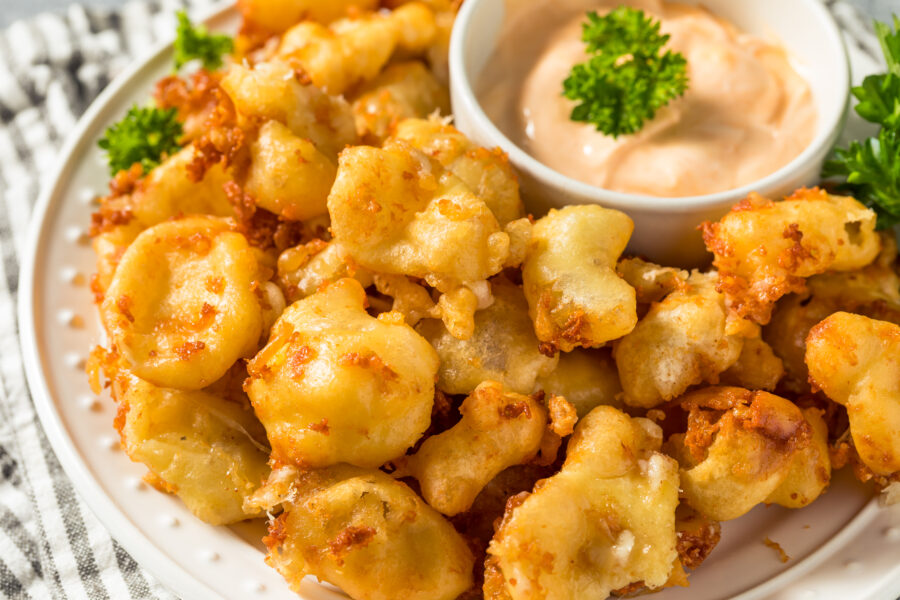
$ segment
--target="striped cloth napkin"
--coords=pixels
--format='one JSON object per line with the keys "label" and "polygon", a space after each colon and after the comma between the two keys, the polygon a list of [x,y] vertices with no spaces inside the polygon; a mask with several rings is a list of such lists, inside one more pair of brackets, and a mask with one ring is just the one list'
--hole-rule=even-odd
{"label": "striped cloth napkin", "polygon": [[[158,41],[173,37],[175,11],[183,8],[202,13],[214,0],[153,0],[128,3],[118,10],[94,10],[72,4],[64,14],[44,14],[31,20],[18,22],[0,34],[0,596],[12,599],[166,599],[174,597],[121,548],[82,502],[60,466],[37,419],[25,381],[18,340],[15,309],[19,263],[31,209],[47,174],[52,172],[56,152],[84,110],[110,80],[130,62],[148,52]],[[866,23],[848,3],[829,1],[850,43],[874,60],[868,69],[880,63],[879,52]]]}
{"label": "striped cloth napkin", "polygon": [[19,347],[15,307],[20,254],[23,250],[30,211],[48,174],[54,171],[55,154],[85,109],[114,76],[135,59],[150,52],[157,43],[174,36],[176,10],[200,14],[213,4],[213,0],[153,0],[129,3],[116,10],[98,10],[72,4],[65,13],[47,14],[15,23],[0,35],[0,597],[12,599],[78,599],[101,600],[138,599],[170,599],[175,597],[143,569],[116,542],[82,502],[60,466],[35,415],[24,377]]}

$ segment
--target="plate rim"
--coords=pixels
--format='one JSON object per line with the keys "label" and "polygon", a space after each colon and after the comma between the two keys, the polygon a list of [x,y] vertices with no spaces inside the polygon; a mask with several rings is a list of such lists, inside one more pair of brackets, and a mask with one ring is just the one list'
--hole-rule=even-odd
{"label": "plate rim", "polygon": [[[172,38],[166,38],[145,54],[137,57],[93,100],[57,153],[56,166],[49,177],[50,184],[42,188],[32,210],[22,254],[16,311],[19,338],[27,384],[35,410],[53,451],[79,496],[116,541],[166,588],[183,598],[208,598],[212,600],[227,600],[172,558],[163,548],[148,540],[105,491],[78,451],[55,406],[56,401],[50,391],[38,343],[38,332],[44,325],[37,322],[35,269],[46,252],[43,241],[47,236],[46,224],[51,210],[61,202],[62,182],[72,172],[76,149],[84,144],[86,133],[104,119],[105,108],[159,62],[172,51]],[[732,597],[732,600],[751,600],[770,594],[799,579],[820,565],[861,533],[881,511],[878,500],[874,496],[841,530],[821,546],[781,573]],[[235,14],[238,7],[230,0],[223,0],[206,9],[197,20],[207,23]]]}

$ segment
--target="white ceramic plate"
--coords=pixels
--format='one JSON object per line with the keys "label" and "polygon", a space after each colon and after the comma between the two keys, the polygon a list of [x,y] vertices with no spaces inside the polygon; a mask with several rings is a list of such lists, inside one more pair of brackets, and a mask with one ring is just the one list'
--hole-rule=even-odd
{"label": "white ceramic plate", "polygon": [[[113,427],[114,405],[108,397],[97,399],[88,387],[83,365],[90,348],[101,340],[101,331],[87,283],[94,268],[94,256],[86,235],[94,198],[106,188],[107,173],[95,143],[109,124],[119,119],[133,102],[145,102],[155,81],[171,69],[171,48],[166,46],[122,75],[93,104],[62,151],[59,164],[35,210],[20,286],[19,320],[28,378],[38,413],[62,465],[89,506],[129,552],[167,586],[184,598],[294,598],[281,577],[264,563],[260,539],[265,532],[261,521],[228,528],[208,526],[193,517],[175,497],[159,493],[140,481],[146,469],[129,461],[121,450]],[[744,600],[772,597],[794,600],[818,598],[896,598],[900,587],[900,510],[879,508],[866,490],[841,474],[823,497],[802,511],[760,506],[744,517],[723,525],[722,541],[702,567],[691,576],[691,588],[668,590],[654,596],[657,600],[740,598]],[[343,598],[334,588],[307,581],[300,595],[309,600]],[[234,30],[237,20],[235,10],[224,8],[207,20],[212,29]],[[763,542],[766,537],[779,543],[792,559],[784,565]]]}

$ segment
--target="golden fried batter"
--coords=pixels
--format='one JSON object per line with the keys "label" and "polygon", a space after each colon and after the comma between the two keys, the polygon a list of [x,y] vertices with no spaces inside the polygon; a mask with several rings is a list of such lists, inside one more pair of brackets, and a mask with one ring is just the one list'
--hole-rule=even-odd
{"label": "golden fried batter", "polygon": [[505,391],[503,385],[497,382],[484,381],[460,405],[461,420],[449,430],[427,439],[415,453],[398,461],[395,477],[412,476],[419,481],[423,498],[441,513],[452,516],[469,509],[479,492],[498,474],[505,468],[525,462],[537,454],[547,425],[547,410],[537,398]]}
{"label": "golden fried batter", "polygon": [[812,328],[807,339],[806,360],[812,385],[821,390],[831,399],[847,407],[853,443],[862,462],[877,475],[889,475],[900,471],[900,356],[900,326],[894,324],[844,312],[837,312]]}
{"label": "golden fried batter", "polygon": [[263,329],[263,307],[254,285],[261,277],[259,265],[245,238],[230,230],[231,222],[211,217],[191,217],[159,224],[141,233],[123,254],[100,308],[101,317],[112,343],[137,375],[159,386],[188,390],[200,389],[219,379],[237,360],[256,351]]}
{"label": "golden fried batter", "polygon": [[390,135],[401,121],[408,118],[423,118],[435,114],[450,115],[450,103],[448,90],[421,61],[409,61],[390,65],[375,78],[360,89],[352,104],[358,132],[363,140],[370,143],[380,143]]}
{"label": "golden fried batter", "polygon": [[429,344],[400,319],[373,318],[364,310],[365,292],[355,279],[341,279],[287,308],[273,327],[269,342],[248,364],[249,377],[245,387],[258,417],[266,428],[275,460],[310,467],[322,467],[344,462],[366,467],[376,467],[401,455],[419,439],[430,423],[438,358]]}
{"label": "golden fried batter", "polygon": [[112,395],[118,406],[115,425],[120,435],[122,447],[131,460],[142,463],[149,469],[154,485],[178,496],[193,514],[205,522],[215,525],[227,524],[258,516],[260,511],[252,508],[245,511],[242,503],[264,482],[269,473],[265,432],[244,397],[233,400],[208,391],[187,391],[158,387],[133,375],[117,356],[97,348],[92,357],[110,380]]}
{"label": "golden fried batter", "polygon": [[831,195],[817,188],[799,190],[782,201],[774,202],[752,193],[717,223],[702,223],[703,235],[707,248],[715,255],[714,264],[720,275],[719,288],[726,296],[732,321],[747,318],[761,324],[768,324],[774,303],[785,294],[804,290],[804,278],[828,271],[847,271],[863,267],[874,260],[880,249],[879,237],[874,233],[876,215],[853,198]]}
{"label": "golden fried batter", "polygon": [[615,266],[632,233],[634,223],[623,213],[593,205],[553,209],[535,223],[529,248],[522,270],[523,287],[538,339],[543,343],[545,352],[568,351],[576,347],[598,347],[630,332],[637,322],[635,290],[616,274]]}
{"label": "golden fried batter", "polygon": [[739,359],[744,342],[741,336],[726,334],[727,313],[724,296],[715,290],[716,274],[694,272],[683,286],[664,297],[662,301],[653,304],[634,329],[618,342],[613,351],[624,393],[624,402],[631,406],[651,408],[682,395],[690,386],[705,382],[716,383],[719,375]]}
{"label": "golden fried batter", "polygon": [[538,483],[532,493],[511,497],[502,521],[489,547],[484,589],[484,598],[538,599],[605,598],[613,590],[640,581],[652,589],[666,584],[676,558],[675,510],[678,503],[678,476],[675,461],[659,452],[662,435],[658,427],[646,419],[633,419],[613,408],[600,406],[582,419],[569,443],[566,460],[559,473]]}
{"label": "golden fried batter", "polygon": [[432,118],[428,119],[408,119],[399,123],[392,137],[407,143],[434,159],[461,180],[477,195],[482,198],[503,229],[509,223],[524,216],[517,178],[506,155],[499,148],[492,150],[480,147],[443,119]]}
{"label": "golden fried batter", "polygon": [[856,271],[828,273],[812,277],[807,280],[807,289],[803,292],[787,296],[777,303],[771,322],[764,328],[763,337],[783,361],[787,377],[784,385],[792,391],[802,393],[809,391],[808,374],[804,358],[806,337],[813,326],[830,315],[841,310],[867,316],[876,319],[900,324],[900,276],[895,269],[897,246],[893,235],[882,235],[882,252],[874,263]]}
{"label": "golden fried batter", "polygon": [[814,430],[800,410],[788,400],[763,391],[752,391],[731,387],[709,387],[686,394],[681,400],[682,407],[689,411],[687,433],[673,435],[667,442],[667,448],[680,462],[682,495],[692,507],[707,517],[720,521],[736,518],[746,513],[758,503],[766,501],[785,481],[792,470],[795,457],[810,445]]}
{"label": "golden fried batter", "polygon": [[[484,381],[491,380],[498,381],[514,392],[525,394],[535,391],[535,383],[538,378],[553,371],[559,359],[541,354],[527,310],[527,304],[521,289],[501,276],[490,281],[494,302],[487,308],[474,313],[474,334],[466,340],[457,339],[439,320],[425,319],[417,325],[417,330],[433,345],[441,360],[437,385],[443,391],[450,394],[468,394]],[[565,396],[564,392],[548,388],[552,392]]]}
{"label": "golden fried batter", "polygon": [[345,93],[356,85],[372,80],[378,75],[395,52],[400,51],[407,55],[424,54],[435,39],[437,28],[433,11],[421,2],[410,2],[388,13],[367,12],[355,18],[336,21],[327,26],[311,21],[303,21],[287,30],[281,39],[276,56],[307,76],[315,85],[335,96]]}
{"label": "golden fried batter", "polygon": [[297,591],[304,576],[309,574],[336,585],[356,600],[391,600],[397,598],[413,600],[454,600],[472,585],[473,556],[464,540],[442,516],[427,505],[406,485],[377,470],[338,465],[324,470],[302,472],[289,466],[276,471],[251,504],[271,509],[280,504],[285,511],[269,524],[269,535],[264,541],[269,550],[266,561],[279,571]]}
{"label": "golden fried batter", "polygon": [[615,363],[609,350],[605,349],[578,349],[558,354],[558,363],[552,371],[537,377],[534,389],[561,396],[574,406],[580,418],[586,415],[594,408],[601,405],[614,406],[620,409],[622,404],[620,397],[622,389]]}

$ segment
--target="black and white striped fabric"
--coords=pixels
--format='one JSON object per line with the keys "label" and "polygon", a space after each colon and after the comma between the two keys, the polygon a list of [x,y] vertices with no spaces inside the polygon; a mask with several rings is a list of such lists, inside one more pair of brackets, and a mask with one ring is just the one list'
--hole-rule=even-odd
{"label": "black and white striped fabric", "polygon": [[175,27],[174,12],[183,8],[201,14],[213,0],[158,0],[129,3],[114,11],[93,10],[74,4],[61,14],[44,14],[30,20],[17,22],[0,35],[0,597],[14,599],[78,599],[101,600],[174,598],[121,548],[78,497],[52,451],[36,417],[26,385],[18,343],[15,307],[20,257],[31,209],[47,174],[53,171],[55,154],[83,111],[118,72],[134,59],[150,51],[158,41],[172,37]]}
{"label": "black and white striped fabric", "polygon": [[[64,14],[47,14],[15,24],[0,35],[0,597],[15,599],[167,599],[173,596],[142,569],[114,540],[79,499],[53,453],[37,419],[25,382],[18,341],[15,311],[19,263],[31,209],[46,175],[52,172],[56,152],[82,112],[118,71],[174,32],[174,11],[184,8],[201,13],[213,0],[153,0],[130,3],[115,11],[97,11],[73,4]],[[849,4],[833,1],[829,4],[854,42],[877,58],[878,48],[868,43],[872,36],[853,36],[867,27]]]}

